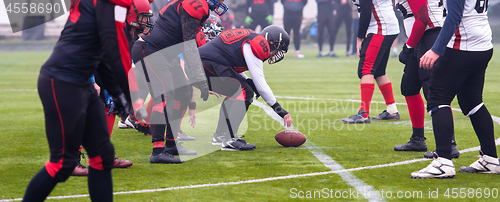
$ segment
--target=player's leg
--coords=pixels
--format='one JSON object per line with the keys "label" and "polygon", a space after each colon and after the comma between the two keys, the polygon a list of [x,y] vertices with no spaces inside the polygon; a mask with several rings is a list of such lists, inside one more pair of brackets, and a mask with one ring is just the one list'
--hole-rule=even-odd
{"label": "player's leg", "polygon": [[335,23],[334,25],[336,18],[340,17],[338,15],[338,14],[334,16],[334,15],[329,16],[326,23],[327,29],[330,37],[329,38],[329,51],[328,55],[331,57],[339,57],[335,54],[334,49],[335,42],[334,33],[338,30],[335,30]]}
{"label": "player's leg", "polygon": [[110,140],[109,132],[107,127],[105,114],[103,113],[104,109],[104,105],[97,94],[92,94],[90,97],[88,106],[85,113],[86,117],[84,128],[84,135],[82,140],[82,144],[88,155],[89,169],[88,182],[89,194],[92,201],[112,201],[113,197],[113,187],[112,183],[111,170],[114,166],[115,158],[115,150],[113,145]]}
{"label": "player's leg", "polygon": [[325,16],[318,16],[317,19],[317,37],[318,49],[319,51],[317,56],[315,57],[323,57],[322,49],[323,45],[324,35],[324,28],[326,27],[326,23],[328,18]]}
{"label": "player's leg", "polygon": [[390,52],[390,47],[393,41],[396,39],[397,35],[390,35],[388,36],[384,36],[382,40],[381,46],[374,64],[373,63],[374,69],[374,76],[377,83],[386,103],[387,109],[377,116],[374,116],[373,119],[382,120],[399,120],[400,116],[396,106],[395,100],[394,98],[392,84],[389,78],[386,74],[386,69],[389,56]]}
{"label": "player's leg", "polygon": [[[181,114],[180,117],[179,127],[181,127],[182,123],[182,121],[188,109],[188,107],[191,103],[193,95],[193,87],[191,86],[186,86],[185,88],[181,89],[176,92],[176,104],[175,109]],[[179,141],[192,141],[197,139],[186,134],[185,134],[180,128],[179,131],[176,135],[176,139]],[[191,108],[188,110],[196,110]],[[193,103],[196,104],[196,102]]]}
{"label": "player's leg", "polygon": [[480,159],[469,166],[463,167],[460,168],[460,172],[473,173],[500,173],[500,163],[497,157],[497,153],[495,144],[494,129],[493,122],[490,114],[483,102],[482,98],[485,76],[485,71],[489,61],[491,59],[493,50],[488,51],[466,52],[469,58],[474,58],[467,61],[468,63],[469,70],[474,72],[467,78],[457,95],[457,98],[463,113],[465,116],[469,117],[480,143]]}
{"label": "player's leg", "polygon": [[295,48],[295,57],[300,58],[304,58],[305,56],[301,53],[300,49],[301,41],[300,29],[302,21],[302,12],[300,16],[299,15],[290,20],[292,20],[293,39],[293,40]]}
{"label": "player's leg", "polygon": [[80,146],[83,133],[83,129],[85,121],[85,104],[86,98],[89,93],[89,89],[71,84],[51,78],[40,73],[38,81],[38,92],[44,108],[46,135],[49,143],[50,153],[50,160],[46,162],[45,166],[34,176],[28,185],[24,197],[24,201],[43,201],[50,193],[57,183],[65,181],[72,173],[78,161],[78,150]]}
{"label": "player's leg", "polygon": [[351,44],[351,40],[350,40],[352,33],[352,16],[351,11],[349,7],[344,7],[347,8],[343,11],[344,17],[345,15],[344,19],[346,32],[346,56],[349,56],[349,48]]}

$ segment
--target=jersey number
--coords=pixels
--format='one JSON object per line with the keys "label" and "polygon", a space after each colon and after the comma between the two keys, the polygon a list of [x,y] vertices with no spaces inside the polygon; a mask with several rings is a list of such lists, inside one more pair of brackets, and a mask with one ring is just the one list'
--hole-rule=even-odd
{"label": "jersey number", "polygon": [[263,53],[267,53],[269,50],[267,43],[268,43],[267,40],[263,39],[259,42],[259,44],[263,51]]}
{"label": "jersey number", "polygon": [[220,34],[220,36],[222,40],[225,44],[231,44],[236,42],[249,35],[250,35],[250,31],[247,29],[241,28],[239,29],[234,29],[225,31]]}
{"label": "jersey number", "polygon": [[487,11],[488,1],[489,0],[477,0],[476,3],[475,9],[478,13],[482,13]]}

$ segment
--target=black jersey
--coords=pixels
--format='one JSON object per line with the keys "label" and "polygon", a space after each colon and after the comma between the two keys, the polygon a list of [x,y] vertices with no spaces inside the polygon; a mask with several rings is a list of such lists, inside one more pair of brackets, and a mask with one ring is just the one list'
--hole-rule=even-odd
{"label": "black jersey", "polygon": [[[163,7],[159,12],[159,16],[154,25],[154,28],[150,35],[142,37],[148,44],[160,50],[167,47],[189,40],[195,39],[197,32],[205,22],[209,15],[209,10],[208,3],[204,0],[172,0],[169,4]],[[196,21],[198,28],[194,33],[189,33],[194,37],[185,40],[185,35],[183,27],[192,27],[192,25],[183,25],[181,22],[181,12],[185,12]]]}
{"label": "black jersey", "polygon": [[269,58],[269,45],[267,41],[263,36],[256,33],[252,30],[243,28],[238,28],[240,29],[227,30],[223,32],[216,38],[206,44],[198,49],[202,60],[207,60],[219,63],[234,68],[236,72],[240,73],[249,69],[248,68],[243,53],[243,45],[248,42],[251,46],[253,52],[255,56],[263,61]]}
{"label": "black jersey", "polygon": [[44,74],[53,78],[80,86],[87,85],[91,82],[90,78],[96,71],[98,65],[103,59],[105,54],[110,71],[116,72],[117,71],[125,72],[130,69],[131,63],[127,40],[123,30],[123,25],[125,21],[128,5],[129,2],[118,0],[112,2],[103,0],[73,0],[68,20],[54,49],[50,57],[42,67],[40,73]]}

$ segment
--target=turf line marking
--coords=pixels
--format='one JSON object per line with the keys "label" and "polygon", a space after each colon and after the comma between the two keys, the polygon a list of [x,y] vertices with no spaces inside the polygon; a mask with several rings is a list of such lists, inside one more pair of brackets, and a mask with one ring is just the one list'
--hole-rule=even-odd
{"label": "turf line marking", "polygon": [[[364,198],[368,199],[368,201],[386,201],[379,195],[369,194],[367,193],[372,193],[379,192],[371,186],[367,184],[363,181],[357,178],[356,176],[349,172],[342,172],[338,173],[347,184],[355,188],[357,192],[362,194]],[[346,170],[342,166],[325,153],[313,143],[310,141],[306,141],[304,145],[311,148],[310,150],[313,155],[327,167],[333,171]],[[270,117],[279,122],[283,125],[283,120],[280,116],[276,114],[272,108],[258,101],[254,101],[253,104],[258,107],[264,110]],[[289,129],[294,129],[293,124]]]}

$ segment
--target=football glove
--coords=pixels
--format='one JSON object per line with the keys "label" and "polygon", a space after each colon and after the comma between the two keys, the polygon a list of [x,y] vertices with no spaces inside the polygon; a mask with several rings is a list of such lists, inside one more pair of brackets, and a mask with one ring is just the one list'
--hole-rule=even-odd
{"label": "football glove", "polygon": [[404,64],[406,64],[407,63],[409,58],[412,56],[414,48],[410,48],[410,47],[406,45],[406,42],[403,46],[402,50],[399,55],[399,61]]}
{"label": "football glove", "polygon": [[260,94],[256,88],[254,83],[252,79],[251,78],[247,78],[249,79],[246,79],[246,81],[250,86],[256,95],[256,98],[257,100],[260,96]]}
{"label": "football glove", "polygon": [[210,93],[209,94],[209,89],[208,85],[206,81],[201,81],[196,84],[195,85],[199,88],[201,93],[201,98],[204,100],[202,101],[207,101]]}
{"label": "football glove", "polygon": [[253,19],[251,17],[247,16],[245,20],[245,22],[248,26],[249,25],[253,22]]}
{"label": "football glove", "polygon": [[103,93],[105,98],[105,102],[106,106],[109,110],[108,111],[108,115],[107,113],[108,117],[113,112],[114,106],[113,97],[106,91],[108,90],[104,90]]}
{"label": "football glove", "polygon": [[114,96],[113,99],[114,107],[113,111],[115,114],[116,115],[120,117],[124,117],[129,116],[127,115],[131,113],[129,111],[130,107],[130,103],[128,103],[123,93],[121,93],[117,96]]}

